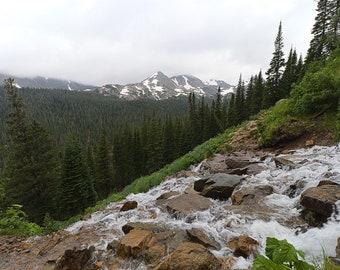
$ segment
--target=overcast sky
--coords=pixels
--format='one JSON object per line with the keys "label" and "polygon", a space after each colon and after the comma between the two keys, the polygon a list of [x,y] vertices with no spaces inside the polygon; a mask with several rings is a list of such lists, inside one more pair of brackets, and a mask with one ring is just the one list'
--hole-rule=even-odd
{"label": "overcast sky", "polygon": [[1,0],[0,31],[0,71],[19,76],[32,76],[39,75],[48,77],[70,79],[82,83],[101,85],[108,83],[118,83],[122,84],[138,82],[157,71],[161,71],[170,76],[182,74],[190,74],[205,80],[212,78],[221,79],[236,85],[240,72],[245,80],[251,75],[267,69],[274,49],[274,42],[278,29],[279,22],[282,21],[283,33],[286,57],[291,46],[295,47],[298,53],[306,53],[311,37],[310,33],[314,22],[316,2],[311,0],[92,0]]}

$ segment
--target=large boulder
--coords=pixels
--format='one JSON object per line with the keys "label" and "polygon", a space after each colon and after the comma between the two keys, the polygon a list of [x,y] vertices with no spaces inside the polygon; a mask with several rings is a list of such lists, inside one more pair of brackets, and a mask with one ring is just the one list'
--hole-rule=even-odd
{"label": "large boulder", "polygon": [[326,218],[330,217],[334,212],[336,208],[335,204],[340,198],[340,185],[321,185],[323,186],[313,187],[308,189],[301,194],[300,200],[300,204],[306,208],[306,209],[318,214]]}
{"label": "large boulder", "polygon": [[229,169],[232,169],[243,168],[249,165],[255,163],[248,160],[243,159],[236,157],[228,157],[226,158],[225,159],[225,163]]}
{"label": "large boulder", "polygon": [[57,263],[54,268],[54,270],[66,270],[64,269],[81,270],[86,269],[86,265],[92,257],[92,255],[95,249],[92,245],[90,248],[81,250],[71,249],[73,250],[66,250],[63,255],[57,262]]}
{"label": "large boulder", "polygon": [[169,255],[154,268],[154,270],[169,270],[173,269],[190,270],[203,270],[201,269],[210,270],[220,270],[222,266],[220,261],[206,248],[202,245],[195,243],[186,242],[181,244],[178,248]]}
{"label": "large boulder", "polygon": [[273,189],[271,186],[267,185],[261,185],[257,186],[248,186],[241,189],[237,191],[231,196],[232,204],[235,205],[250,205],[258,203],[264,197],[273,193]]}
{"label": "large boulder", "polygon": [[167,207],[167,209],[170,213],[178,215],[182,215],[186,216],[193,212],[206,210],[207,209],[214,205],[215,204],[208,199],[200,195],[194,194],[183,194],[168,200]]}
{"label": "large boulder", "polygon": [[195,182],[194,186],[195,190],[200,191],[201,187],[203,186],[201,193],[203,196],[215,199],[226,200],[230,197],[234,190],[236,186],[240,184],[242,177],[237,175],[232,175],[224,173],[216,173],[218,174],[209,175],[204,178],[199,180]]}
{"label": "large boulder", "polygon": [[122,238],[118,244],[117,249],[117,255],[122,258],[126,258],[131,257],[136,258],[140,256],[148,247],[148,245],[150,241],[153,236],[153,232],[138,229],[134,229],[124,236]]}

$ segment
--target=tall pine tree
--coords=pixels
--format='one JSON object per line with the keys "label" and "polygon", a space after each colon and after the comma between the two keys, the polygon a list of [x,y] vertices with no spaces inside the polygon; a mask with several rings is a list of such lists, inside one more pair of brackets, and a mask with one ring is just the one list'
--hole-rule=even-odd
{"label": "tall pine tree", "polygon": [[94,189],[94,184],[82,153],[82,150],[79,141],[74,137],[68,137],[65,146],[64,160],[63,160],[61,184],[61,192],[60,190],[61,197],[60,204],[61,216],[65,219],[81,213],[89,206],[93,205],[96,201],[96,193]]}
{"label": "tall pine tree", "polygon": [[279,86],[285,64],[283,48],[282,24],[280,21],[277,35],[275,40],[274,45],[275,50],[274,50],[272,59],[270,63],[269,68],[266,73],[267,77],[265,90],[263,98],[263,105],[265,109],[275,104],[280,98],[280,91]]}
{"label": "tall pine tree", "polygon": [[4,200],[1,205],[5,207],[15,203],[23,205],[23,209],[27,213],[30,220],[38,223],[42,222],[45,215],[48,211],[55,219],[57,211],[56,199],[59,182],[58,172],[59,164],[57,157],[57,152],[53,141],[50,136],[42,126],[38,122],[27,123],[23,101],[19,96],[13,79],[7,79],[5,83],[9,105],[11,111],[8,115],[9,134],[11,141],[11,151],[6,161],[4,172],[4,179],[1,184],[5,191]]}

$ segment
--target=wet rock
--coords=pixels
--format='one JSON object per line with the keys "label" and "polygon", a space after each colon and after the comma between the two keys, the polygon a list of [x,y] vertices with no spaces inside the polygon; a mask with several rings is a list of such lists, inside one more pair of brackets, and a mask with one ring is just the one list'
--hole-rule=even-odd
{"label": "wet rock", "polygon": [[146,253],[145,259],[148,263],[155,264],[157,263],[165,256],[166,252],[166,246],[163,244],[155,244],[148,249]]}
{"label": "wet rock", "polygon": [[319,182],[318,187],[328,185],[335,185],[339,186],[339,184],[330,180],[323,180]]}
{"label": "wet rock", "polygon": [[263,198],[273,193],[273,189],[271,186],[267,185],[261,185],[257,186],[247,186],[241,189],[236,192],[231,196],[231,200],[233,205],[245,205],[256,204]]}
{"label": "wet rock", "polygon": [[340,258],[340,236],[337,240],[336,252],[336,256],[339,260]]}
{"label": "wet rock", "polygon": [[293,162],[286,158],[282,157],[274,157],[273,160],[274,161],[277,168],[281,168],[288,167],[289,169],[293,169],[295,166],[295,164]]}
{"label": "wet rock", "polygon": [[217,154],[212,157],[203,161],[201,166],[201,170],[211,172],[209,173],[214,173],[225,172],[225,171],[228,167],[226,163],[225,162],[225,156],[224,156],[220,154]]}
{"label": "wet rock", "polygon": [[156,200],[160,200],[169,199],[171,197],[179,195],[180,193],[176,191],[169,191],[171,192],[167,192],[159,196]]}
{"label": "wet rock", "polygon": [[66,270],[64,269],[81,270],[86,269],[86,265],[91,258],[93,253],[95,249],[92,245],[89,249],[77,250],[76,249],[70,250],[66,250],[64,254],[57,263],[54,269],[55,270]]}
{"label": "wet rock", "polygon": [[137,208],[138,204],[136,201],[127,201],[127,203],[126,201],[120,209],[120,212],[132,210],[136,208]]}
{"label": "wet rock", "polygon": [[176,173],[175,177],[176,175],[176,178],[181,178],[194,177],[199,175],[199,173],[192,171],[183,170],[181,171],[177,173]]}
{"label": "wet rock", "polygon": [[199,243],[208,248],[213,248],[217,250],[219,250],[221,247],[219,243],[212,238],[214,237],[209,236],[203,232],[203,231],[196,228],[193,228],[186,231],[192,241]]}
{"label": "wet rock", "polygon": [[241,256],[245,258],[249,257],[251,255],[257,255],[258,253],[259,242],[250,237],[245,235],[241,235],[241,236],[231,238],[228,242],[227,245],[233,252],[235,256]]}
{"label": "wet rock", "polygon": [[222,258],[219,258],[219,259],[222,265],[221,270],[228,270],[233,269],[231,268],[235,265],[236,261],[234,257],[230,256]]}
{"label": "wet rock", "polygon": [[176,250],[169,255],[156,266],[153,270],[167,270],[171,269],[196,270],[206,269],[207,270],[220,270],[222,265],[220,261],[206,248],[202,245],[195,243],[185,242],[179,246]]}
{"label": "wet rock", "polygon": [[215,199],[226,200],[230,197],[233,192],[235,188],[241,181],[242,177],[241,177],[237,175],[232,175],[223,173],[220,173],[216,174],[210,175],[205,178],[206,180],[204,187],[201,193],[203,196]]}
{"label": "wet rock", "polygon": [[167,230],[167,228],[163,225],[159,223],[151,223],[133,222],[129,222],[122,227],[124,234],[128,234],[131,230],[136,229],[154,232],[155,233],[159,232],[163,232]]}
{"label": "wet rock", "polygon": [[185,194],[199,194],[199,192],[194,189],[193,186],[188,186],[184,191]]}
{"label": "wet rock", "polygon": [[117,255],[122,258],[126,258],[131,257],[136,258],[140,256],[148,247],[148,244],[154,234],[152,232],[138,229],[134,229],[124,236],[123,237],[120,241],[117,247]]}
{"label": "wet rock", "polygon": [[117,240],[113,240],[112,242],[108,243],[107,248],[107,250],[115,250],[117,247],[119,243]]}
{"label": "wet rock", "polygon": [[183,194],[169,200],[166,207],[169,212],[181,215],[188,215],[192,212],[201,211],[205,210],[211,207],[214,204],[210,200],[200,195],[194,194]]}
{"label": "wet rock", "polygon": [[306,181],[300,180],[299,180],[295,183],[289,186],[289,187],[285,192],[290,198],[294,198],[294,197],[298,196],[305,187],[306,185]]}
{"label": "wet rock", "polygon": [[306,209],[318,214],[322,216],[327,218],[331,216],[335,210],[335,205],[336,201],[340,200],[340,185],[324,185],[322,186],[309,188],[301,194],[300,200],[300,204],[306,208]]}
{"label": "wet rock", "polygon": [[251,162],[248,160],[246,160],[234,157],[228,157],[226,158],[225,159],[225,163],[229,169],[232,169],[243,168],[249,165],[253,164],[253,162]]}

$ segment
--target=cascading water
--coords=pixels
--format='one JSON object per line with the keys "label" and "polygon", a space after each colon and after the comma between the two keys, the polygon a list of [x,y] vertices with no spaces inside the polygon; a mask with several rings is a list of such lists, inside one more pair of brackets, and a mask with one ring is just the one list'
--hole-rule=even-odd
{"label": "cascading water", "polygon": [[[245,234],[257,240],[260,244],[260,252],[264,253],[266,237],[274,237],[278,239],[286,239],[298,249],[305,251],[307,260],[311,261],[315,258],[323,255],[323,250],[330,256],[335,256],[336,241],[340,234],[340,218],[333,215],[322,228],[310,228],[305,231],[300,230],[292,221],[300,216],[299,201],[301,193],[308,188],[317,186],[320,181],[326,178],[340,184],[340,146],[326,147],[315,146],[308,149],[300,149],[291,154],[283,156],[295,164],[294,168],[277,168],[270,155],[262,162],[266,169],[257,175],[246,176],[238,188],[254,185],[269,185],[273,187],[274,193],[264,198],[262,203],[272,210],[266,217],[260,216],[256,213],[237,211],[233,211],[230,200],[226,201],[212,200],[215,205],[207,210],[193,213],[181,219],[175,218],[164,209],[157,205],[156,200],[160,195],[170,191],[177,191],[181,193],[199,177],[175,178],[169,179],[145,193],[131,194],[125,199],[138,201],[138,208],[125,212],[118,212],[123,202],[112,203],[103,211],[95,212],[89,220],[76,222],[66,230],[72,233],[77,233],[83,229],[95,230],[97,235],[100,235],[100,241],[86,244],[93,245],[98,249],[106,250],[107,244],[114,240],[118,240],[124,235],[121,229],[123,225],[129,222],[138,222],[164,224],[168,227],[182,230],[194,228],[199,228],[216,240],[221,246],[221,250],[211,250],[216,257],[223,257],[233,254],[225,244],[230,237]],[[240,256],[234,266],[235,269],[241,268],[248,268],[252,263],[252,258],[247,260]],[[291,195],[287,191],[291,185],[299,186]],[[200,165],[193,169],[200,172]],[[131,265],[127,264],[126,269],[130,269]],[[296,184],[303,181],[303,185]]]}

